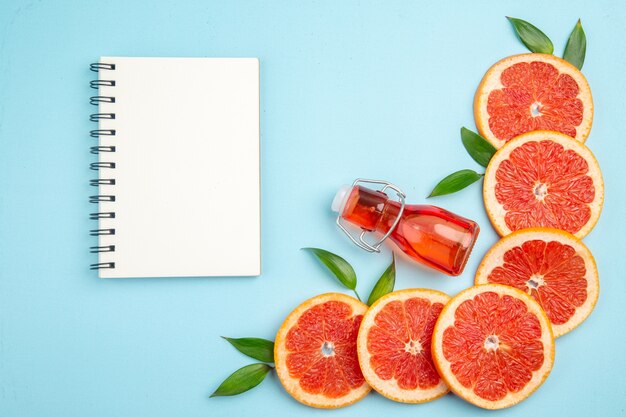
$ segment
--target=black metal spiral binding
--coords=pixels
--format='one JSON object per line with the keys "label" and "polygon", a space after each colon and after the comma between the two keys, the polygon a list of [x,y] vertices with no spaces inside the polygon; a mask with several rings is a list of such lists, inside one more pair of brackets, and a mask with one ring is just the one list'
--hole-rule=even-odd
{"label": "black metal spiral binding", "polygon": [[93,229],[95,230],[90,230],[90,235],[93,236],[111,235],[115,235],[115,229]]}
{"label": "black metal spiral binding", "polygon": [[114,119],[116,118],[114,113],[96,113],[90,115],[90,121],[94,122],[98,122],[99,120],[108,119]]}
{"label": "black metal spiral binding", "polygon": [[89,201],[90,203],[109,202],[115,202],[115,196],[113,195],[92,195],[94,196],[90,196],[90,200]]}
{"label": "black metal spiral binding", "polygon": [[115,97],[109,96],[93,96],[91,97],[90,98],[90,104],[94,105],[98,105],[98,103],[115,103]]}
{"label": "black metal spiral binding", "polygon": [[90,66],[91,71],[98,72],[101,70],[115,70],[116,67],[115,64],[99,63],[91,63]]}
{"label": "black metal spiral binding", "polygon": [[[90,137],[98,139],[101,137],[112,137],[116,136],[116,129],[95,129],[90,131]],[[96,146],[90,146],[90,153],[99,155],[116,152],[116,146],[103,146],[99,144]],[[90,104],[97,106],[101,103],[115,103],[117,99],[113,96],[109,96],[98,95],[90,97]],[[103,63],[92,63],[90,66],[91,71],[97,72],[104,71],[113,71],[117,68],[115,64]],[[90,170],[113,169],[117,168],[115,162],[107,162],[99,161],[90,163]],[[102,202],[115,202],[115,195],[109,195],[98,194],[89,197],[89,202],[95,204]],[[115,113],[94,113],[90,115],[90,121],[97,123],[101,120],[114,120],[116,117]],[[90,87],[96,89],[103,87],[116,87],[116,80],[94,80],[90,82]],[[89,219],[97,221],[100,219],[112,219],[116,217],[114,212],[97,212],[89,214]],[[116,230],[113,228],[107,228],[103,229],[96,229],[90,230],[90,236],[106,236],[115,235]],[[114,178],[107,179],[90,179],[90,186],[98,187],[102,185],[113,186],[116,182]],[[90,247],[90,253],[96,253],[115,252],[115,245],[105,245],[103,246],[94,246]],[[91,270],[108,269],[115,269],[115,262],[101,262],[89,265]]]}
{"label": "black metal spiral binding", "polygon": [[109,185],[115,185],[116,183],[115,179],[94,179],[90,180],[90,186]]}
{"label": "black metal spiral binding", "polygon": [[114,162],[95,162],[90,164],[90,169],[95,170],[99,170],[104,168],[115,169],[116,165]]}
{"label": "black metal spiral binding", "polygon": [[90,132],[90,136],[96,138],[100,137],[101,136],[115,136],[116,134],[116,130],[112,129],[97,129],[95,130],[91,130]]}
{"label": "black metal spiral binding", "polygon": [[105,246],[96,246],[90,247],[90,253],[95,253],[114,252],[115,250],[115,246],[113,245],[107,245]]}
{"label": "black metal spiral binding", "polygon": [[[115,267],[115,263],[113,262],[105,262],[107,263],[103,263],[91,264],[90,268],[91,270],[106,269],[114,269]],[[93,252],[96,253],[98,252]]]}
{"label": "black metal spiral binding", "polygon": [[112,80],[93,80],[91,81],[90,82],[90,87],[95,89],[99,89],[100,86],[109,86],[111,87],[116,85],[116,81]]}
{"label": "black metal spiral binding", "polygon": [[116,147],[114,146],[92,146],[90,149],[90,153],[94,154],[98,154],[104,152],[114,152],[116,151]]}
{"label": "black metal spiral binding", "polygon": [[103,218],[115,218],[115,212],[99,212],[95,213],[90,213],[90,219],[93,220],[97,220]]}

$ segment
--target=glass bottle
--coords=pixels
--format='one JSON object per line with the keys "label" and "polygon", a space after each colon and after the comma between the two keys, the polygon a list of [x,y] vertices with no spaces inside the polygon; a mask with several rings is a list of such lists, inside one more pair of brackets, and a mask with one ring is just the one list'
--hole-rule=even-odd
{"label": "glass bottle", "polygon": [[[339,214],[337,222],[356,244],[369,251],[377,251],[383,239],[373,246],[363,240],[364,233],[368,231],[380,233],[393,241],[398,248],[412,259],[446,274],[455,276],[462,273],[479,233],[479,227],[477,223],[441,208],[429,205],[405,205],[403,193],[393,185],[383,181],[357,180],[352,187],[342,187],[337,193],[332,204],[332,209]],[[364,232],[358,242],[342,225],[340,219],[362,228]],[[386,184],[382,191],[355,185],[359,182]],[[389,187],[397,191],[401,201],[392,200],[383,191]]]}

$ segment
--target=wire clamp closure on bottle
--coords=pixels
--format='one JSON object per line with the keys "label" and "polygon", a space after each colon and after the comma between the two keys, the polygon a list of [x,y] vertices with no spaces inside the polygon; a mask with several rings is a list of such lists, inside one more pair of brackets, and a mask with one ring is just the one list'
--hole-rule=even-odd
{"label": "wire clamp closure on bottle", "polygon": [[380,247],[387,238],[391,235],[398,225],[405,208],[405,201],[406,195],[401,189],[388,181],[357,178],[353,183],[352,188],[361,183],[366,183],[380,185],[384,186],[377,192],[379,192],[386,195],[385,191],[388,189],[392,189],[396,192],[400,206],[398,213],[393,223],[385,235],[384,235],[377,241],[373,243],[370,243],[365,240],[365,235],[372,230],[363,229],[358,239],[351,235],[351,234],[341,222],[341,212],[337,215],[336,223],[341,230],[347,235],[354,244],[368,252],[380,253]]}

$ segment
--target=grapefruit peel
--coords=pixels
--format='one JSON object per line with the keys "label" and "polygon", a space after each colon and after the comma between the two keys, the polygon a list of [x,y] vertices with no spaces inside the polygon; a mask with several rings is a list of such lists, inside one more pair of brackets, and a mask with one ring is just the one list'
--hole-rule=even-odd
{"label": "grapefruit peel", "polygon": [[367,306],[354,298],[341,293],[329,293],[316,296],[302,303],[289,314],[281,326],[276,336],[274,356],[278,378],[285,389],[294,399],[306,405],[317,408],[337,408],[347,406],[365,397],[371,389],[364,379],[358,364],[356,348],[356,339],[361,319],[367,310]]}
{"label": "grapefruit peel", "polygon": [[593,228],[599,219],[602,209],[604,197],[604,185],[601,170],[595,157],[585,145],[563,133],[548,131],[532,131],[519,136],[510,141],[495,154],[486,170],[483,188],[483,200],[489,219],[500,236],[504,236],[516,230],[532,227],[550,227],[565,230],[580,239],[587,235]]}
{"label": "grapefruit peel", "polygon": [[[481,408],[498,409],[510,407],[529,397],[545,380],[551,371],[554,360],[554,340],[549,320],[542,308],[534,299],[516,288],[498,284],[486,284],[469,288],[456,295],[443,309],[435,326],[432,342],[433,359],[439,374],[453,392],[463,399]],[[475,315],[467,314],[473,310]],[[497,314],[489,314],[497,310]]]}
{"label": "grapefruit peel", "polygon": [[[443,307],[450,299],[448,295],[438,291],[427,289],[407,289],[389,293],[376,301],[364,316],[357,339],[358,356],[365,379],[372,388],[385,397],[397,402],[412,403],[421,403],[434,400],[448,393],[448,388],[436,372],[430,353],[432,330],[439,313]],[[394,326],[400,322],[402,326]]]}
{"label": "grapefruit peel", "polygon": [[486,254],[478,267],[475,277],[475,285],[494,283],[509,285],[523,291],[538,301],[551,321],[554,337],[557,338],[575,329],[590,315],[596,304],[599,293],[599,281],[597,267],[593,256],[584,243],[565,231],[548,228],[530,228],[515,232],[499,240]]}

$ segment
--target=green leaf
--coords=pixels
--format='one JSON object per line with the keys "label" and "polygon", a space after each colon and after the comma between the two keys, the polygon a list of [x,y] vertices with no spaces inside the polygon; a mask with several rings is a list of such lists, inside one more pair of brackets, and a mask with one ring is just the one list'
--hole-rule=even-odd
{"label": "green leaf", "polygon": [[392,261],[388,268],[386,269],[377,282],[371,292],[367,304],[370,306],[377,300],[381,297],[393,291],[395,284],[396,269],[395,266],[395,257],[393,254]]}
{"label": "green leaf", "polygon": [[439,182],[432,191],[428,198],[437,196],[450,194],[458,191],[481,179],[484,175],[468,169],[464,169],[449,175]]}
{"label": "green leaf", "polygon": [[565,48],[563,58],[575,66],[579,69],[582,69],[586,53],[586,36],[583,30],[580,18],[571,33]]}
{"label": "green leaf", "polygon": [[213,394],[210,395],[210,397],[238,395],[253,388],[262,382],[268,373],[273,367],[266,364],[257,363],[242,367],[226,378]]}
{"label": "green leaf", "polygon": [[496,151],[495,147],[480,135],[462,126],[461,133],[462,143],[469,154],[477,163],[486,168],[491,158]]}
{"label": "green leaf", "polygon": [[525,46],[532,52],[550,54],[552,54],[554,49],[552,42],[543,32],[533,25],[523,20],[511,17],[506,18],[511,22],[516,33]]}
{"label": "green leaf", "polygon": [[313,253],[337,278],[347,289],[355,290],[357,281],[356,273],[351,265],[346,260],[339,256],[323,249],[315,248],[303,248],[301,249]]}
{"label": "green leaf", "polygon": [[222,338],[226,340],[240,352],[252,358],[259,360],[263,362],[272,363],[274,362],[274,342],[265,339],[257,338],[230,338],[222,336]]}

